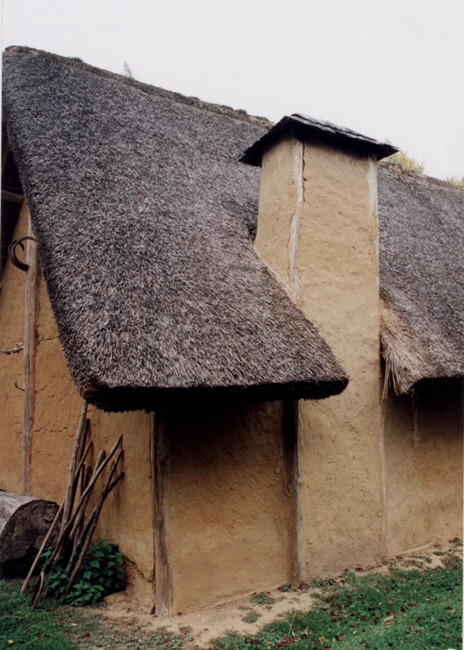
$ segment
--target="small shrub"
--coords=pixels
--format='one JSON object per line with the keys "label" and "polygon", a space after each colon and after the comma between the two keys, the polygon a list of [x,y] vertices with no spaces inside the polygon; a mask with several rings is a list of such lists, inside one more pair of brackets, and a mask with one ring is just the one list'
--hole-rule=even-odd
{"label": "small shrub", "polygon": [[[121,589],[123,577],[123,562],[122,555],[119,551],[117,545],[102,540],[90,547],[86,554],[73,586],[66,598],[65,603],[77,606],[94,605],[105,596]],[[62,597],[70,577],[65,573],[65,567],[59,561],[48,576],[46,586],[48,595],[57,598]],[[43,555],[46,562],[53,549],[49,547]]]}
{"label": "small shrub", "polygon": [[287,592],[291,591],[292,586],[291,583],[285,583],[281,585],[280,585],[278,589],[282,592]]}

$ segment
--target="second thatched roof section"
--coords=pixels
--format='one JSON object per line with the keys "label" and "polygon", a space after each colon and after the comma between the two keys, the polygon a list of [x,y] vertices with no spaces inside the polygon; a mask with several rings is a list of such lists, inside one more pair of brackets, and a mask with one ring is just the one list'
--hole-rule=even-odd
{"label": "second thatched roof section", "polygon": [[156,89],[91,68],[83,64],[26,48],[11,48],[4,54],[4,116],[35,231],[49,295],[69,368],[80,393],[105,410],[152,409],[159,403],[183,395],[236,395],[246,400],[263,401],[286,398],[320,398],[343,391],[348,379],[315,327],[302,315],[255,253],[250,238],[257,209],[259,171],[237,162],[238,154],[263,134],[263,127],[237,115],[221,114],[221,110],[204,110]]}
{"label": "second thatched roof section", "polygon": [[417,381],[427,378],[452,377],[464,376],[464,189],[415,173],[402,171],[399,167],[383,163],[379,165],[378,182],[381,310],[381,345],[386,364],[386,381],[391,380],[397,393],[407,392]]}

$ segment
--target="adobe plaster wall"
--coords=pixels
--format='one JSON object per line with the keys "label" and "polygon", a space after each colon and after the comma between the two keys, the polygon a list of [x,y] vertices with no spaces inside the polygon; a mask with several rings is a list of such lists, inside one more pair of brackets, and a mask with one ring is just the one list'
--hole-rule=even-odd
{"label": "adobe plaster wall", "polygon": [[320,143],[304,144],[289,137],[270,148],[263,156],[257,238],[255,244],[258,253],[284,283],[290,296],[319,330],[350,377],[350,384],[341,395],[316,402],[300,402],[299,419],[302,518],[304,542],[301,551],[301,572],[306,579],[336,573],[349,566],[373,561],[380,555],[383,517],[381,446],[381,410],[379,396],[379,323],[376,188],[376,170],[374,161],[335,149]]}
{"label": "adobe plaster wall", "polygon": [[416,547],[432,541],[447,540],[456,537],[462,538],[463,488],[463,380],[425,380],[416,385],[413,395],[394,396],[392,390],[385,405],[385,434],[387,511],[386,522],[388,555],[392,556],[406,549]]}
{"label": "adobe plaster wall", "polygon": [[[16,268],[8,262],[6,266],[1,280],[2,288],[0,295],[0,452],[0,489],[21,493],[22,489],[21,460],[21,446],[23,395],[21,389],[23,385],[23,351],[7,354],[3,352],[24,343],[25,273]],[[21,211],[14,237],[16,239],[27,235],[28,223],[28,211],[25,205]],[[17,256],[21,256],[20,249]],[[15,388],[15,381],[19,388]]]}
{"label": "adobe plaster wall", "polygon": [[169,444],[166,507],[167,546],[173,581],[174,612],[217,602],[288,581],[290,568],[290,498],[284,453],[282,403],[277,403],[254,406],[203,408],[169,413],[166,435]]}

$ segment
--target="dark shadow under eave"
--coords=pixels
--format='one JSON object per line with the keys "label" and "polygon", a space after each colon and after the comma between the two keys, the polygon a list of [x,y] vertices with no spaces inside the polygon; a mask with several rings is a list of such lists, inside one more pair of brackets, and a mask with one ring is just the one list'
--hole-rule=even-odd
{"label": "dark shadow under eave", "polygon": [[141,388],[127,387],[109,388],[105,386],[94,386],[82,392],[82,396],[95,406],[105,411],[112,412],[118,412],[140,410],[150,411],[179,404],[186,408],[193,404],[214,405],[241,405],[271,402],[278,400],[321,399],[340,394],[346,387],[349,379],[345,377],[337,380],[326,381],[317,383],[304,383],[270,384],[245,387],[232,386],[228,387],[163,388]]}

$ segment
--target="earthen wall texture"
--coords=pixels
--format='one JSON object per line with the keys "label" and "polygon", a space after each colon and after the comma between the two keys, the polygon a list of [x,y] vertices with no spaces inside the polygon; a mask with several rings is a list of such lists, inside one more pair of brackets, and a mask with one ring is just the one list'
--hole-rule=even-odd
{"label": "earthen wall texture", "polygon": [[284,452],[282,403],[274,403],[254,406],[206,407],[168,413],[166,437],[168,442],[168,475],[166,495],[166,523],[168,554],[172,574],[174,599],[173,611],[215,603],[249,592],[259,591],[288,581],[290,570],[290,497]]}
{"label": "earthen wall texture", "polygon": [[[23,351],[6,354],[6,351],[24,344],[24,331],[25,273],[16,268],[8,262],[2,276],[2,289],[0,295],[0,451],[0,489],[21,493],[22,487],[21,435],[22,431],[23,399]],[[28,227],[28,209],[24,204],[14,236],[15,240],[27,235]],[[22,257],[19,249],[18,256]]]}
{"label": "earthen wall texture", "polygon": [[417,547],[429,542],[462,537],[463,489],[463,408],[464,386],[461,379],[442,379],[438,380],[425,380],[416,385],[412,395],[397,396],[390,394],[385,405],[386,488],[387,500],[386,525],[388,554],[392,556],[406,549]]}
{"label": "earthen wall texture", "polygon": [[379,395],[379,324],[376,189],[375,165],[372,160],[358,157],[318,143],[301,143],[289,137],[265,152],[263,161],[256,247],[260,255],[284,282],[289,294],[311,321],[315,323],[350,377],[348,388],[341,395],[316,402],[300,403],[299,430],[303,532],[302,567],[306,578],[335,573],[353,564],[373,561],[379,554],[382,529],[382,494],[379,437],[381,418]]}

